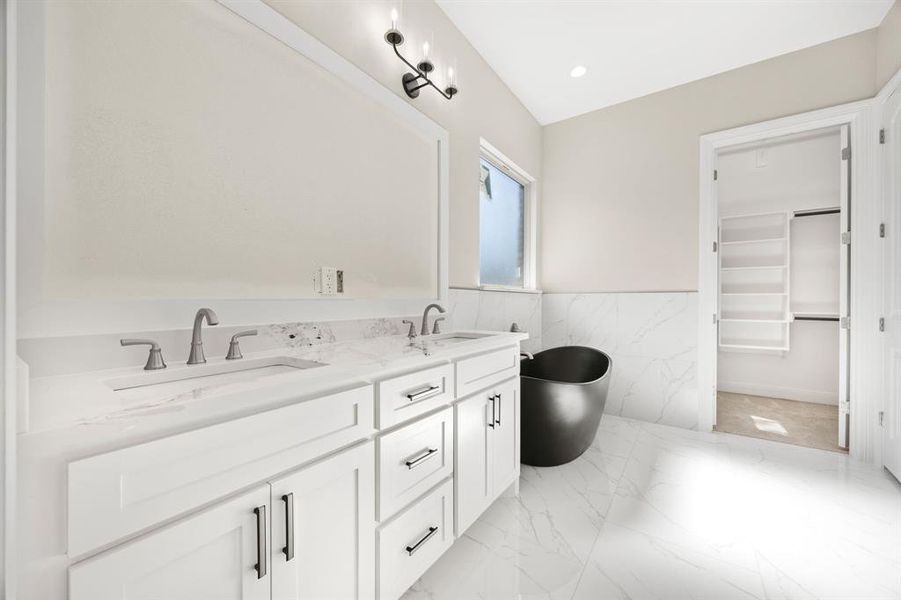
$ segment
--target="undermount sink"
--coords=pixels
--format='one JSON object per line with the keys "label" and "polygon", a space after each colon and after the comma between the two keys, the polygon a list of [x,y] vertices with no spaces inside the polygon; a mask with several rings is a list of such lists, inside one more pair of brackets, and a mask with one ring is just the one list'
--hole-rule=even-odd
{"label": "undermount sink", "polygon": [[218,386],[228,384],[241,383],[293,372],[326,366],[325,363],[284,356],[269,357],[195,365],[185,365],[163,370],[109,379],[103,382],[115,391],[122,391],[136,389],[176,393],[202,387]]}
{"label": "undermount sink", "polygon": [[424,342],[428,342],[439,345],[448,345],[492,336],[492,333],[476,333],[454,332],[456,333],[440,334],[435,334],[422,338]]}

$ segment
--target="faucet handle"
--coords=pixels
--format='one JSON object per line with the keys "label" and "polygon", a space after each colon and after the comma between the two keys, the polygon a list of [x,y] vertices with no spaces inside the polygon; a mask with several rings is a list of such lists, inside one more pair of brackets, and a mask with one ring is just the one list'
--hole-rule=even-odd
{"label": "faucet handle", "polygon": [[149,339],[132,339],[126,338],[120,340],[120,345],[124,347],[138,345],[150,345],[151,347],[148,358],[143,370],[154,370],[165,369],[166,365],[163,359],[160,346],[156,341]]}
{"label": "faucet handle", "polygon": [[445,317],[441,316],[440,316],[435,319],[432,330],[431,334],[440,334],[441,332],[439,324],[440,322],[445,320]]}
{"label": "faucet handle", "polygon": [[417,334],[416,333],[414,322],[410,320],[403,320],[402,322],[409,325],[409,329],[408,332],[407,337],[411,339],[415,338]]}
{"label": "faucet handle", "polygon": [[234,360],[243,358],[240,348],[238,338],[248,336],[254,336],[258,334],[258,329],[252,329],[239,332],[233,335],[231,338],[227,355],[225,360]]}

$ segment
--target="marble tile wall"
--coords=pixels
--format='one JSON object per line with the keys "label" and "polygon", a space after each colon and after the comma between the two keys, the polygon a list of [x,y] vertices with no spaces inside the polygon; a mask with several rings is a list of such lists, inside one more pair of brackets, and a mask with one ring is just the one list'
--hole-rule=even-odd
{"label": "marble tile wall", "polygon": [[465,289],[450,289],[448,305],[450,325],[453,329],[472,330],[509,331],[513,322],[517,323],[522,331],[529,333],[530,339],[523,343],[523,350],[536,352],[542,348],[542,295],[537,293],[508,292]]}
{"label": "marble tile wall", "polygon": [[544,294],[542,300],[542,326],[541,341],[545,349],[565,345],[585,345],[600,349],[612,356],[614,368],[605,412],[625,417],[691,429],[697,428],[698,420],[697,371],[697,294],[693,292],[638,293]]}

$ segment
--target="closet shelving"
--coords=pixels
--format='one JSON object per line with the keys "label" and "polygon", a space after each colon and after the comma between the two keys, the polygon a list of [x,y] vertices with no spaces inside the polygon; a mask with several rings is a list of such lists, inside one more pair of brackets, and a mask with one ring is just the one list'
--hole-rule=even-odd
{"label": "closet shelving", "polygon": [[726,217],[720,218],[719,265],[720,298],[719,307],[719,345],[721,349],[747,351],[784,352],[789,350],[791,314],[789,310],[790,278],[790,243],[789,212],[777,212]]}

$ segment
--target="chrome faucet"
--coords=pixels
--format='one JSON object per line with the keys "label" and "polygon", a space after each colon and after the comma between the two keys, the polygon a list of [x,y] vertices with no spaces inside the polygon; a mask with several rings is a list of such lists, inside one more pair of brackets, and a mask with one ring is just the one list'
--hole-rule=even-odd
{"label": "chrome faucet", "polygon": [[190,365],[206,363],[202,344],[201,329],[204,318],[210,326],[218,325],[219,321],[217,315],[212,309],[206,308],[200,308],[195,315],[189,359],[186,363]]}
{"label": "chrome faucet", "polygon": [[239,342],[239,338],[249,336],[255,336],[259,333],[257,329],[252,329],[239,332],[233,335],[231,338],[228,351],[226,356],[226,360],[235,360],[243,358],[243,355],[240,349]]}
{"label": "chrome faucet", "polygon": [[446,311],[443,307],[436,303],[433,303],[428,305],[425,309],[423,314],[420,335],[423,336],[429,335],[428,318],[429,313],[431,309],[436,308],[442,314],[446,312]]}
{"label": "chrome faucet", "polygon": [[441,332],[440,326],[440,322],[446,320],[445,317],[437,317],[434,321],[433,327],[431,332],[433,335],[436,334],[440,334]]}
{"label": "chrome faucet", "polygon": [[124,347],[138,345],[150,345],[151,347],[148,358],[143,370],[153,370],[166,369],[166,365],[162,355],[160,346],[156,341],[149,339],[120,339],[120,345]]}

